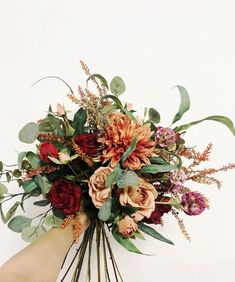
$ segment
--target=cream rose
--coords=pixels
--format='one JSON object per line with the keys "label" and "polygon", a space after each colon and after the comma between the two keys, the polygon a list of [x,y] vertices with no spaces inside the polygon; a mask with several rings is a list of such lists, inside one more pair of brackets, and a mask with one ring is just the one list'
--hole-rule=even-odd
{"label": "cream rose", "polygon": [[105,186],[105,182],[108,176],[113,170],[112,168],[108,167],[99,167],[90,178],[88,182],[89,190],[89,195],[91,196],[93,204],[97,207],[95,208],[99,208],[105,203],[109,196],[111,192],[111,187],[106,188]]}
{"label": "cream rose", "polygon": [[123,219],[117,222],[118,228],[119,233],[124,237],[128,238],[132,236],[132,234],[138,230],[138,227],[134,220],[129,216],[125,216]]}
{"label": "cream rose", "polygon": [[152,212],[154,211],[155,207],[155,198],[156,200],[158,194],[154,186],[142,178],[139,178],[140,183],[139,186],[130,186],[120,189],[119,200],[120,204],[124,206],[129,206],[138,208],[138,210],[132,215],[135,220],[135,221],[139,221],[143,219],[145,217],[149,218]]}

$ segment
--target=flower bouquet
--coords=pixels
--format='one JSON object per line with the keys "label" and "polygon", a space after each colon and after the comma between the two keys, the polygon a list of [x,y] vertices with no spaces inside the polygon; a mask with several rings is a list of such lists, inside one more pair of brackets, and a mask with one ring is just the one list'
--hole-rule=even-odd
{"label": "flower bouquet", "polygon": [[[23,240],[31,242],[39,238],[51,227],[63,229],[72,224],[73,229],[74,243],[78,242],[81,232],[85,230],[79,247],[61,281],[65,281],[68,273],[76,261],[72,281],[78,281],[85,258],[87,258],[87,280],[91,282],[91,257],[94,247],[93,237],[96,237],[97,268],[97,282],[102,280],[102,266],[105,281],[111,281],[110,274],[112,270],[116,281],[123,281],[109,239],[109,233],[128,251],[143,254],[135,244],[135,240],[144,239],[145,233],[162,242],[173,245],[173,242],[158,232],[154,226],[163,224],[163,216],[169,213],[175,217],[184,236],[190,241],[189,235],[180,216],[180,212],[192,216],[201,214],[204,210],[209,208],[209,201],[201,192],[191,190],[188,186],[189,180],[208,185],[214,184],[220,189],[221,181],[214,177],[215,173],[235,168],[235,164],[226,165],[219,168],[197,168],[201,163],[209,160],[212,144],[209,144],[203,152],[197,152],[194,147],[190,147],[185,144],[184,136],[188,128],[207,120],[223,123],[235,136],[235,129],[233,123],[228,117],[217,115],[211,116],[186,124],[173,127],[190,107],[190,99],[186,89],[180,85],[176,86],[180,95],[180,105],[170,127],[160,126],[160,114],[153,108],[145,109],[144,117],[138,117],[130,105],[121,101],[118,97],[127,89],[121,77],[114,77],[109,85],[104,77],[99,74],[91,74],[87,66],[81,61],[82,67],[87,76],[85,89],[79,88],[77,97],[70,86],[62,78],[54,77],[67,85],[70,92],[67,96],[73,102],[78,105],[78,109],[72,118],[67,110],[59,103],[54,111],[50,106],[46,116],[38,121],[26,124],[19,132],[19,140],[25,143],[36,143],[36,152],[29,151],[18,153],[17,166],[8,166],[0,162],[0,212],[2,221],[13,231],[20,233]],[[32,218],[15,214],[18,208],[25,212],[24,203],[29,199],[33,199],[33,205],[41,207],[44,211]],[[20,193],[10,193],[3,182],[17,181]],[[8,211],[4,212],[4,203],[17,199]],[[94,84],[97,94],[90,90],[90,83]]]}

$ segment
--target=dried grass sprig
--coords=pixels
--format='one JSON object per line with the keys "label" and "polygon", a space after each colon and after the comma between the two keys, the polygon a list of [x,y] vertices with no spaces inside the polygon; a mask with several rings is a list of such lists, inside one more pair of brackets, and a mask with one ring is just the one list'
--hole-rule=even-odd
{"label": "dried grass sprig", "polygon": [[72,138],[72,147],[73,149],[83,161],[85,161],[89,167],[92,167],[93,165],[93,161],[89,156],[85,154],[79,146],[75,143],[74,138]]}
{"label": "dried grass sprig", "polygon": [[27,178],[31,178],[37,175],[42,173],[47,174],[49,174],[55,171],[60,169],[61,167],[62,166],[50,165],[45,165],[47,166],[40,167],[32,170],[27,173]]}
{"label": "dried grass sprig", "polygon": [[47,141],[49,142],[58,141],[62,143],[65,143],[66,141],[64,137],[59,135],[57,135],[53,133],[43,133],[39,134],[38,138],[44,142]]}
{"label": "dried grass sprig", "polygon": [[178,223],[180,229],[185,238],[189,241],[191,241],[191,239],[189,233],[187,231],[182,219],[179,218],[177,211],[176,212],[173,208],[172,211],[173,216],[176,218],[176,219]]}

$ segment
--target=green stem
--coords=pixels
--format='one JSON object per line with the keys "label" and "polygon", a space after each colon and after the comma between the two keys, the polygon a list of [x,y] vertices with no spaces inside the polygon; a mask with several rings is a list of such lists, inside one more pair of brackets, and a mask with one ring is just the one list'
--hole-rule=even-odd
{"label": "green stem", "polygon": [[[111,282],[108,269],[107,258],[107,253],[105,241],[105,237],[104,232],[102,227],[102,236],[103,246],[104,262],[105,274],[105,278],[106,282],[108,281]],[[101,223],[102,225],[103,227],[103,223]]]}
{"label": "green stem", "polygon": [[67,164],[68,166],[74,174],[76,177],[77,175],[77,174],[70,164],[69,163]]}

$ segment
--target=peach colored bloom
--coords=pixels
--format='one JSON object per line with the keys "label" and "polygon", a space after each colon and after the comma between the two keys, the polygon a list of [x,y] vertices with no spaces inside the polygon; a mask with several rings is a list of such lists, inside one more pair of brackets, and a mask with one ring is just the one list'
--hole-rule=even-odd
{"label": "peach colored bloom", "polygon": [[102,157],[104,162],[111,161],[110,165],[113,167],[119,162],[123,154],[130,145],[132,141],[134,136],[137,136],[137,144],[135,149],[128,157],[124,163],[124,167],[129,168],[133,170],[138,170],[144,165],[150,163],[148,157],[154,156],[154,151],[156,143],[150,139],[153,133],[150,128],[150,124],[143,124],[139,121],[136,123],[132,121],[128,116],[120,113],[115,113],[110,115],[109,120],[109,125],[106,129],[103,137],[98,140],[103,143],[105,147],[102,153]]}
{"label": "peach colored bloom", "polygon": [[132,216],[134,217],[135,221],[139,221],[143,219],[145,217],[149,218],[152,212],[154,211],[155,207],[155,198],[156,200],[158,194],[154,186],[142,178],[139,178],[140,182],[139,186],[128,186],[124,188],[120,189],[119,200],[120,204],[126,206],[137,207],[138,209]]}
{"label": "peach colored bloom", "polygon": [[128,238],[132,236],[132,234],[138,230],[138,227],[134,220],[129,216],[125,216],[123,219],[117,222],[118,228],[119,233],[124,237]]}
{"label": "peach colored bloom", "polygon": [[93,204],[97,207],[95,208],[99,208],[105,203],[109,196],[111,192],[111,187],[106,188],[105,186],[105,182],[108,176],[113,170],[112,168],[108,167],[99,167],[90,178],[88,183],[89,189],[89,195],[91,196]]}
{"label": "peach colored bloom", "polygon": [[65,115],[65,110],[64,106],[60,105],[62,104],[57,103],[57,113],[60,117],[61,116]]}

